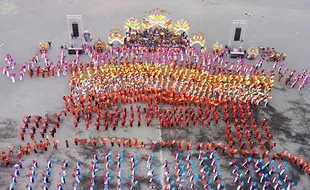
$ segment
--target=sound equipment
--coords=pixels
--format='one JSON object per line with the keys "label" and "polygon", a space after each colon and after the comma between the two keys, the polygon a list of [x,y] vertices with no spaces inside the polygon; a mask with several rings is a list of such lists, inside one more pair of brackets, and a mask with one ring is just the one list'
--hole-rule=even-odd
{"label": "sound equipment", "polygon": [[247,26],[247,21],[245,20],[233,20],[232,22],[232,26],[230,34],[230,37],[228,43],[228,47],[235,48],[239,48],[243,49],[243,44],[245,39],[245,35]]}
{"label": "sound equipment", "polygon": [[69,55],[76,54],[77,49],[78,51],[79,54],[83,54],[84,52],[85,51],[81,48],[68,48],[68,53]]}
{"label": "sound equipment", "polygon": [[72,27],[73,37],[79,37],[79,31],[78,24],[76,23],[72,23]]}
{"label": "sound equipment", "polygon": [[239,58],[237,57],[244,58],[245,57],[245,53],[243,52],[230,52],[230,58]]}
{"label": "sound equipment", "polygon": [[235,28],[234,42],[235,41],[240,41],[241,33],[241,28]]}

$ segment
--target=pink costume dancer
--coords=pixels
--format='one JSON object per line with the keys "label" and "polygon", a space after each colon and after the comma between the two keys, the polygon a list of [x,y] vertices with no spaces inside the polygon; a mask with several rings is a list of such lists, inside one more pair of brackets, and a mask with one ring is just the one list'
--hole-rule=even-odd
{"label": "pink costume dancer", "polygon": [[39,54],[37,52],[35,55],[35,59],[34,59],[36,63],[39,61]]}
{"label": "pink costume dancer", "polygon": [[24,74],[22,70],[20,70],[19,73],[19,77],[20,81],[22,81],[24,76]]}
{"label": "pink costume dancer", "polygon": [[7,53],[5,57],[5,61],[8,62],[10,58],[11,57],[9,53]]}
{"label": "pink costume dancer", "polygon": [[307,81],[309,77],[310,76],[306,76],[301,84],[298,89],[299,92],[303,87],[304,89],[305,86],[308,82]]}
{"label": "pink costume dancer", "polygon": [[60,77],[61,69],[61,67],[58,63],[56,67],[57,77]]}
{"label": "pink costume dancer", "polygon": [[47,53],[45,56],[45,66],[48,67],[49,65],[49,59]]}
{"label": "pink costume dancer", "polygon": [[61,51],[60,55],[60,59],[59,62],[60,60],[60,65],[62,65],[64,60],[64,53],[65,52]]}
{"label": "pink costume dancer", "polygon": [[6,68],[6,73],[7,77],[10,77],[10,70],[9,66],[7,67]]}
{"label": "pink costume dancer", "polygon": [[11,69],[14,70],[16,65],[16,64],[17,63],[12,61],[11,65]]}
{"label": "pink costume dancer", "polygon": [[9,66],[5,66],[3,69],[3,74],[6,75],[7,75],[8,69],[9,71]]}
{"label": "pink costume dancer", "polygon": [[68,64],[66,63],[63,68],[63,75],[66,75],[68,70]]}
{"label": "pink costume dancer", "polygon": [[15,75],[17,74],[13,73],[9,75],[11,80],[12,80],[13,83],[15,83]]}

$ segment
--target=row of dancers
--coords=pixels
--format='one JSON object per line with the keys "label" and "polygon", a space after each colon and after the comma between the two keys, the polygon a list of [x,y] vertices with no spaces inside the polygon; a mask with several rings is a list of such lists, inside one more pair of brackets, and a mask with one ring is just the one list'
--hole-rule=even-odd
{"label": "row of dancers", "polygon": [[[59,183],[55,182],[58,190],[66,189],[68,168],[72,167],[72,179],[70,180],[74,190],[78,190],[84,175],[89,174],[89,189],[93,190],[96,186],[98,179],[98,172],[103,173],[104,184],[103,189],[107,190],[112,187],[111,183],[115,178],[117,181],[116,189],[121,190],[125,189],[127,183],[130,189],[134,189],[138,185],[140,175],[143,179],[143,172],[147,172],[147,177],[150,189],[157,189],[162,185],[164,190],[201,189],[207,190],[212,189],[222,190],[226,188],[226,184],[233,185],[237,190],[246,189],[254,190],[260,188],[264,190],[271,189],[282,189],[291,190],[296,185],[293,178],[289,174],[288,162],[272,158],[274,159],[263,159],[248,157],[241,159],[234,159],[226,165],[222,166],[217,150],[212,150],[206,151],[200,150],[197,154],[190,151],[182,152],[177,152],[168,159],[164,159],[158,168],[156,153],[152,152],[144,155],[136,152],[132,153],[124,152],[108,152],[100,154],[95,153],[88,169],[83,169],[81,161],[77,160],[73,166],[68,159],[64,159],[59,173],[60,177]],[[34,183],[43,183],[39,186],[44,190],[48,190],[51,186],[50,176],[54,175],[54,166],[55,160],[52,158],[48,160],[46,168],[39,172],[40,167],[37,160],[33,160],[27,176],[30,182],[26,185],[27,190],[32,190]],[[9,190],[13,190],[18,181],[17,179],[24,171],[22,160],[14,165],[14,172],[12,175],[12,182],[9,186]],[[234,178],[231,182],[223,176],[221,170],[228,170]],[[146,160],[146,171],[140,167],[140,160]],[[125,171],[125,162],[129,167],[128,172]],[[42,179],[37,179],[40,175],[37,173],[42,173]],[[100,163],[104,168],[99,167]],[[116,166],[116,170],[112,169]]]}

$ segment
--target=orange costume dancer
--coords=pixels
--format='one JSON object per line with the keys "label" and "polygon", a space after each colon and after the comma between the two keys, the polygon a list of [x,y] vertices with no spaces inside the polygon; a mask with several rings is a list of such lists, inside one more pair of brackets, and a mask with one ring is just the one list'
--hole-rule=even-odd
{"label": "orange costume dancer", "polygon": [[173,150],[173,146],[175,142],[174,140],[169,139],[168,142],[170,151],[171,150]]}
{"label": "orange costume dancer", "polygon": [[101,137],[100,139],[103,146],[106,146],[107,140],[106,138]]}
{"label": "orange costume dancer", "polygon": [[221,146],[220,152],[223,154],[227,151],[228,147],[226,146]]}
{"label": "orange costume dancer", "polygon": [[91,140],[86,139],[82,139],[84,140],[81,140],[84,145],[88,145],[90,141]]}
{"label": "orange costume dancer", "polygon": [[139,142],[139,139],[135,138],[134,139],[133,146],[137,147]]}
{"label": "orange costume dancer", "polygon": [[165,141],[161,141],[161,148],[165,148],[166,142]]}
{"label": "orange costume dancer", "polygon": [[238,152],[238,149],[236,149],[230,148],[228,152],[228,155],[232,157],[232,156]]}
{"label": "orange costume dancer", "polygon": [[130,149],[132,146],[132,142],[130,138],[127,143]]}
{"label": "orange costume dancer", "polygon": [[23,152],[20,150],[18,150],[17,154],[17,158],[20,160],[22,156]]}
{"label": "orange costume dancer", "polygon": [[282,81],[281,80],[284,76],[282,72],[280,70],[278,73],[278,82]]}
{"label": "orange costume dancer", "polygon": [[53,149],[58,150],[58,142],[59,141],[55,140],[53,142]]}
{"label": "orange costume dancer", "polygon": [[114,137],[110,137],[110,143],[112,147],[114,147],[115,139]]}
{"label": "orange costume dancer", "polygon": [[21,140],[24,141],[24,133],[21,131],[18,132]]}
{"label": "orange costume dancer", "polygon": [[26,150],[26,154],[29,155],[31,151],[31,147],[30,143],[27,143]]}
{"label": "orange costume dancer", "polygon": [[34,136],[33,132],[29,132],[29,135],[32,141],[33,140],[34,141],[35,140],[35,136]]}
{"label": "orange costume dancer", "polygon": [[247,150],[243,150],[242,149],[241,154],[243,157],[247,157],[247,156],[249,153],[249,151]]}
{"label": "orange costume dancer", "polygon": [[196,147],[197,151],[200,151],[202,146],[202,143],[200,142],[198,142]]}
{"label": "orange costume dancer", "polygon": [[43,144],[43,147],[45,151],[47,151],[49,144],[49,143],[45,141]]}
{"label": "orange costume dancer", "polygon": [[37,153],[39,148],[39,145],[35,140],[34,144],[34,148],[33,148],[35,153]]}
{"label": "orange costume dancer", "polygon": [[10,164],[10,162],[11,160],[9,156],[7,156],[4,161],[4,165],[7,166],[11,165]]}
{"label": "orange costume dancer", "polygon": [[96,138],[95,137],[92,141],[93,146],[95,146],[96,147],[98,142]]}

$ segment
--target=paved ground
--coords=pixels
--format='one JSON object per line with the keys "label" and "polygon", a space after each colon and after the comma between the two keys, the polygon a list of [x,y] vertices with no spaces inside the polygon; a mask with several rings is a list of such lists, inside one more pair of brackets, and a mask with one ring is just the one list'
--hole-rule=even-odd
{"label": "paved ground", "polygon": [[[205,32],[207,47],[217,41],[224,44],[228,41],[232,19],[248,19],[248,32],[246,37],[245,46],[252,45],[273,46],[289,55],[284,66],[301,70],[306,67],[309,71],[307,46],[310,42],[310,38],[308,34],[310,18],[310,2],[306,0],[291,1],[287,0],[259,1],[249,0],[245,2],[240,0],[190,0],[172,0],[168,1],[162,0],[153,1],[143,0],[92,0],[86,1],[74,0],[66,1],[62,0],[44,1],[0,0],[0,44],[4,43],[0,48],[1,67],[3,65],[5,53],[10,52],[16,62],[20,64],[31,58],[36,50],[36,44],[42,40],[51,40],[56,47],[67,41],[68,37],[65,14],[83,14],[84,29],[90,30],[95,38],[99,37],[106,41],[110,29],[115,28],[123,29],[125,18],[134,17],[140,19],[145,15],[145,11],[158,7],[169,10],[174,21],[183,18],[190,22],[191,32],[199,30]],[[0,77],[0,96],[2,103],[0,110],[0,149],[18,141],[17,130],[18,125],[25,114],[43,114],[58,111],[62,108],[61,96],[68,94],[67,85],[67,78],[26,80],[21,83],[12,84],[6,77]],[[308,161],[310,156],[310,139],[309,135],[310,115],[310,106],[309,87],[300,93],[276,83],[276,87],[272,92],[273,98],[268,107],[257,111],[268,118],[277,146],[274,151],[280,152],[286,150],[294,154],[299,155]],[[62,161],[65,157],[87,157],[86,153],[79,149],[68,152],[62,146],[58,152],[52,151],[38,156],[39,163],[45,163],[51,155]],[[153,129],[125,130],[117,131],[116,136],[125,137],[138,136],[142,139],[159,140],[158,129]],[[172,136],[180,138],[194,139],[204,131],[184,131],[177,129],[172,131],[162,131],[162,138],[166,139]],[[81,132],[72,130],[69,119],[61,124],[65,126],[56,135],[58,139],[69,138]],[[309,177],[297,173],[298,189],[309,189],[310,185]],[[52,60],[57,60],[58,48],[55,47],[49,54]],[[4,174],[11,171],[7,170],[1,177],[0,184],[5,185],[10,184]],[[244,10],[253,13],[252,18],[244,15]],[[91,137],[95,134],[90,131],[82,135]],[[106,136],[111,136],[114,131],[99,135]],[[215,137],[211,134],[204,137],[211,140]],[[169,156],[169,152],[163,152],[165,158]],[[58,178],[52,181],[58,181]]]}

